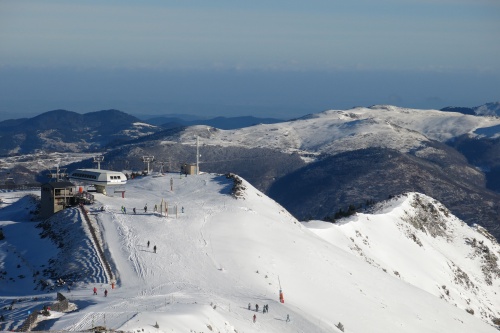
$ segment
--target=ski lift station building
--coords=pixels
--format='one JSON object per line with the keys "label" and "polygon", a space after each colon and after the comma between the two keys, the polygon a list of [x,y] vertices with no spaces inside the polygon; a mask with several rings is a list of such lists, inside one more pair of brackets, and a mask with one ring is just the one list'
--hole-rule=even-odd
{"label": "ski lift station building", "polygon": [[194,164],[184,163],[181,167],[181,171],[183,174],[190,175],[195,175],[196,173],[197,168],[196,164]]}
{"label": "ski lift station building", "polygon": [[40,217],[47,218],[71,205],[72,205],[73,201],[75,185],[73,183],[64,181],[58,182],[52,182],[46,183],[41,185],[41,202]]}
{"label": "ski lift station building", "polygon": [[109,186],[116,187],[121,185],[125,185],[127,181],[127,177],[122,172],[109,170],[97,169],[77,169],[69,175],[70,180],[87,185],[93,185],[98,193],[107,194],[106,188]]}

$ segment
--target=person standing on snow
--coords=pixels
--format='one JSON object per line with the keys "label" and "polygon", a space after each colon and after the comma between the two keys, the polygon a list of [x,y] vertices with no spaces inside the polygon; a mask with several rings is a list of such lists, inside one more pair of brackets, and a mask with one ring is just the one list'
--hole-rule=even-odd
{"label": "person standing on snow", "polygon": [[136,214],[136,208],[134,206],[133,211],[133,213]]}
{"label": "person standing on snow", "polygon": [[154,212],[157,212],[157,205],[155,204],[154,208]]}
{"label": "person standing on snow", "polygon": [[123,209],[125,215],[126,213],[126,207],[124,205]]}
{"label": "person standing on snow", "polygon": [[289,322],[290,320],[289,314],[287,314],[286,322]]}
{"label": "person standing on snow", "polygon": [[147,244],[148,249],[149,248],[150,242],[148,239]]}
{"label": "person standing on snow", "polygon": [[248,303],[248,310],[251,310],[251,303]]}
{"label": "person standing on snow", "polygon": [[97,289],[95,286],[93,289],[93,295],[97,295]]}
{"label": "person standing on snow", "polygon": [[258,312],[259,308],[258,304],[256,304],[255,307],[255,311]]}
{"label": "person standing on snow", "polygon": [[107,289],[105,289],[104,294],[104,295],[106,298],[108,293]]}
{"label": "person standing on snow", "polygon": [[256,320],[256,316],[254,313],[253,317],[253,321],[255,324]]}
{"label": "person standing on snow", "polygon": [[153,249],[154,251],[155,254],[157,249],[156,246],[156,244]]}
{"label": "person standing on snow", "polygon": [[147,203],[144,207],[144,212],[147,213]]}

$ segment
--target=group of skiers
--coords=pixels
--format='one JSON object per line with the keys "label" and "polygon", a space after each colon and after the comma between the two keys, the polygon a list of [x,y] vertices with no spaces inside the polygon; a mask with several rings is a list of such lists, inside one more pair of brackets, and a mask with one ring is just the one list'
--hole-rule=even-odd
{"label": "group of skiers", "polygon": [[[264,305],[262,309],[262,313],[268,313],[269,311],[269,307],[267,303],[266,305]],[[257,304],[255,304],[255,312],[258,312],[259,310],[259,305]],[[286,322],[288,322],[290,321],[290,317],[287,313]],[[256,314],[254,314],[253,317],[253,321],[255,324],[256,320]],[[251,310],[252,306],[251,307],[251,303],[248,303],[248,310]]]}
{"label": "group of skiers", "polygon": [[[126,214],[126,208],[125,206],[121,206],[121,212],[124,214]],[[144,213],[147,213],[147,203],[144,207]],[[135,207],[132,209],[134,214],[136,214],[136,209]],[[157,210],[157,205],[155,205],[154,212],[158,211]]]}
{"label": "group of skiers", "polygon": [[[267,304],[263,306],[263,310],[262,311],[263,313],[267,313],[269,311],[269,307],[268,304]],[[255,304],[255,312],[258,312],[259,310],[259,305],[257,304]],[[251,303],[248,303],[248,310],[251,310]]]}
{"label": "group of skiers", "polygon": [[[121,211],[123,214],[127,214],[125,206],[121,206]],[[155,203],[154,209],[154,213],[159,212],[157,203],[156,205]],[[146,203],[144,207],[144,213],[147,213],[148,208],[147,203]],[[136,209],[135,207],[132,209],[134,214],[137,214]],[[182,205],[181,209],[181,212],[184,213],[184,207]],[[104,211],[104,207],[102,207],[102,211]]]}
{"label": "group of skiers", "polygon": [[[156,245],[154,245],[153,248],[154,253],[156,253],[157,249]],[[148,239],[147,244],[148,249],[150,245],[150,241]]]}
{"label": "group of skiers", "polygon": [[[121,212],[124,214],[126,214],[126,208],[125,206],[121,206]],[[135,206],[133,209],[133,213],[136,214],[136,209]],[[146,213],[146,208],[145,211]]]}
{"label": "group of skiers", "polygon": [[[126,214],[126,208],[125,206],[121,206],[121,212],[124,214]],[[144,208],[144,212],[147,213],[147,203]],[[136,214],[136,209],[134,206],[133,211],[133,213]],[[157,209],[157,205],[155,205],[155,213]]]}
{"label": "group of skiers", "polygon": [[[121,206],[121,212],[124,214],[126,214],[126,208],[125,206]],[[147,208],[147,202],[144,207],[144,213],[147,213],[148,206]],[[155,203],[154,210],[154,212],[158,212],[158,207]],[[135,207],[132,209],[134,214],[136,214],[136,209]]]}
{"label": "group of skiers", "polygon": [[[93,295],[97,295],[97,289],[95,286],[93,289]],[[107,289],[105,289],[104,292],[104,296],[107,297],[108,293]],[[114,288],[114,282],[113,284],[113,290]]]}

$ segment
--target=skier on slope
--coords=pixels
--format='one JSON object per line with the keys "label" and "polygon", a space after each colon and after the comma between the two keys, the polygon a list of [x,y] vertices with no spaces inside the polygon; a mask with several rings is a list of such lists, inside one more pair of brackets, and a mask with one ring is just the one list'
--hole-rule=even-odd
{"label": "skier on slope", "polygon": [[144,212],[147,213],[147,203],[144,207]]}
{"label": "skier on slope", "polygon": [[256,320],[256,316],[254,313],[253,317],[253,321],[255,324]]}
{"label": "skier on slope", "polygon": [[157,249],[156,246],[156,244],[153,249],[154,251],[155,254]]}
{"label": "skier on slope", "polygon": [[105,289],[104,294],[105,297],[107,297],[108,293],[107,289]]}
{"label": "skier on slope", "polygon": [[93,289],[93,295],[97,295],[97,289],[95,286]]}
{"label": "skier on slope", "polygon": [[133,211],[133,213],[136,214],[136,208],[134,206]]}

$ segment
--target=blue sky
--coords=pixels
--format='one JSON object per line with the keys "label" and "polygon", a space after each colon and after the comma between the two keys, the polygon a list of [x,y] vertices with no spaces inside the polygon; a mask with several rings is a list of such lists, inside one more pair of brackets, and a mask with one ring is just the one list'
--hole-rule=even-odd
{"label": "blue sky", "polygon": [[332,108],[344,109],[356,105],[388,104],[424,108],[439,108],[450,105],[475,106],[500,99],[500,2],[481,0],[432,0],[272,1],[134,1],[130,0],[112,1],[34,1],[2,0],[0,4],[0,111],[5,119],[6,115],[33,114],[59,108],[82,112],[113,108],[136,114],[184,113],[214,115],[232,115],[249,114],[287,118]]}

